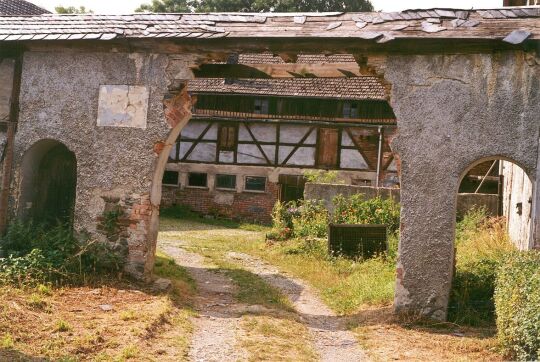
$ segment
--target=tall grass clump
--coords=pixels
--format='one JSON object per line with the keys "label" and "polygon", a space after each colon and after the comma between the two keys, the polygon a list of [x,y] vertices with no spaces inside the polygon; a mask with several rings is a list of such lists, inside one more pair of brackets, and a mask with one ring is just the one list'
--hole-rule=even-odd
{"label": "tall grass clump", "polygon": [[109,274],[121,270],[123,257],[119,253],[114,246],[93,240],[83,235],[75,234],[70,227],[63,225],[52,226],[36,225],[15,220],[9,227],[5,236],[0,239],[0,248],[5,257],[0,259],[0,283],[6,283],[18,285],[37,284],[48,282],[63,283],[80,281],[91,275]]}
{"label": "tall grass clump", "polygon": [[498,338],[503,349],[509,359],[515,359],[525,361],[534,361],[540,359],[540,251],[530,251],[528,252],[515,252],[508,256],[501,266],[496,279],[495,294],[495,301],[497,321]]}
{"label": "tall grass clump", "polygon": [[493,298],[495,287],[495,281],[498,269],[506,257],[514,248],[510,241],[507,233],[505,220],[501,218],[487,217],[485,209],[477,208],[469,211],[457,225],[456,232],[456,262],[449,306],[449,320],[455,323],[479,326],[493,324],[495,319],[495,307]]}

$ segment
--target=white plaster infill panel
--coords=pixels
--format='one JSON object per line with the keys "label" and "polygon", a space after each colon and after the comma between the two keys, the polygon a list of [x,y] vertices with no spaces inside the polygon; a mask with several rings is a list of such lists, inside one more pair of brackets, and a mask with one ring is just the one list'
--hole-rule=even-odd
{"label": "white plaster infill panel", "polygon": [[101,85],[99,92],[99,99],[97,125],[100,126],[137,128],[146,129],[147,125],[147,115],[149,95],[148,89],[144,86],[112,85]]}

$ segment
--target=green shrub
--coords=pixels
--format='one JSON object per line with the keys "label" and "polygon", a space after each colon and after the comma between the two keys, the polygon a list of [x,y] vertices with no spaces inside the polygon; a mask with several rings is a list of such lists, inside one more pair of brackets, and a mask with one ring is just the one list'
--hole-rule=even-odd
{"label": "green shrub", "polygon": [[293,233],[295,237],[326,237],[328,232],[328,227],[329,219],[328,212],[322,200],[304,200],[297,209],[289,210],[292,216]]}
{"label": "green shrub", "polygon": [[448,318],[452,323],[480,326],[493,323],[494,319],[494,309],[493,297],[495,285],[495,279],[500,260],[486,259],[478,259],[480,260],[463,265],[456,269],[455,275],[453,279],[449,305],[449,314]]}
{"label": "green shrub", "polygon": [[501,267],[497,276],[495,290],[495,301],[497,320],[498,337],[502,347],[509,357],[521,360],[537,360],[540,356],[540,252],[536,251],[529,252],[516,252],[509,256]]}
{"label": "green shrub", "polygon": [[304,176],[307,182],[317,183],[334,184],[339,183],[340,185],[344,181],[339,179],[339,175],[337,171],[313,170],[309,170],[304,172]]}
{"label": "green shrub", "polygon": [[160,216],[165,217],[182,219],[186,219],[199,218],[199,215],[192,211],[191,207],[184,205],[173,205],[175,206],[165,207],[160,210]]}
{"label": "green shrub", "polygon": [[400,220],[400,205],[391,199],[383,199],[379,197],[365,200],[363,194],[357,194],[347,198],[342,195],[336,196],[333,201],[334,207],[334,211],[332,221],[338,224],[382,224],[387,225],[390,233],[394,233],[399,230]]}
{"label": "green shrub", "polygon": [[495,324],[495,307],[493,297],[497,270],[509,253],[513,252],[514,248],[509,239],[504,218],[487,217],[485,209],[471,209],[456,226],[456,263],[449,304],[449,320],[455,323],[478,326]]}
{"label": "green shrub", "polygon": [[77,281],[89,274],[99,274],[115,272],[121,270],[124,255],[120,255],[118,244],[113,245],[92,240],[85,236],[75,234],[70,227],[60,225],[50,228],[17,221],[10,225],[6,234],[0,241],[0,245],[7,257],[0,260],[0,282],[14,284],[38,284],[43,282],[52,281],[59,283]]}
{"label": "green shrub", "polygon": [[287,203],[283,203],[278,200],[275,204],[272,211],[272,230],[267,234],[267,238],[271,240],[283,241],[289,239],[292,235],[293,222],[292,221],[293,215],[290,211],[297,206],[295,202]]}
{"label": "green shrub", "polygon": [[384,224],[388,226],[391,235],[398,231],[400,222],[400,211],[399,204],[392,200],[384,200],[378,197],[373,199],[364,200],[362,195],[358,194],[347,198],[341,195],[336,196],[333,201],[335,211],[331,219],[323,200],[303,200],[298,202],[286,203],[277,202],[273,210],[273,231],[266,237],[276,240],[285,240],[291,237],[327,237],[328,227],[329,222],[345,224]]}

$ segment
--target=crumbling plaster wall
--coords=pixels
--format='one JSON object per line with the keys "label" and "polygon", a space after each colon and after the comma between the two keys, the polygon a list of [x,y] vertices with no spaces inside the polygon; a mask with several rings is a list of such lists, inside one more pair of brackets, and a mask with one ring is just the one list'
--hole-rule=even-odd
{"label": "crumbling plaster wall", "polygon": [[535,184],[538,153],[540,102],[540,70],[538,60],[520,51],[485,54],[440,55],[390,55],[376,66],[392,86],[391,103],[398,119],[398,136],[391,146],[398,152],[401,162],[401,185],[402,219],[396,287],[395,307],[399,311],[419,312],[437,319],[445,319],[453,271],[456,196],[460,180],[468,168],[489,157],[498,156],[515,161],[527,171]]}
{"label": "crumbling plaster wall", "polygon": [[[152,214],[158,210],[150,204],[150,193],[159,151],[163,148],[160,143],[167,139],[171,129],[165,118],[163,103],[170,77],[178,74],[183,77],[189,77],[190,71],[185,67],[189,62],[184,59],[184,63],[177,62],[172,75],[168,68],[171,59],[165,55],[126,53],[80,53],[67,51],[50,53],[28,52],[24,54],[19,126],[15,142],[15,173],[12,196],[12,212],[21,214],[28,205],[17,205],[21,191],[20,184],[20,166],[26,150],[40,139],[52,139],[62,142],[75,153],[77,160],[77,191],[75,213],[75,225],[77,229],[88,231],[104,239],[99,232],[99,220],[105,212],[118,207],[124,212],[119,222],[124,229],[118,242],[129,249],[127,272],[137,276],[148,274],[148,259],[153,260],[153,237],[157,234],[150,230]],[[146,128],[118,127],[113,126],[105,127],[97,125],[100,85],[146,86],[149,95]]]}

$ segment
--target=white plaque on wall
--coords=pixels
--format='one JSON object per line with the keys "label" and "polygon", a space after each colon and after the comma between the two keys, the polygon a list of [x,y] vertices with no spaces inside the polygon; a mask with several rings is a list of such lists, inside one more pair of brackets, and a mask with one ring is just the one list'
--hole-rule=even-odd
{"label": "white plaque on wall", "polygon": [[99,98],[97,126],[121,127],[140,128],[145,129],[147,125],[147,115],[149,94],[147,88],[143,86],[113,85],[101,85],[99,92]]}

